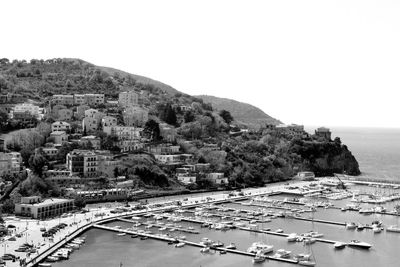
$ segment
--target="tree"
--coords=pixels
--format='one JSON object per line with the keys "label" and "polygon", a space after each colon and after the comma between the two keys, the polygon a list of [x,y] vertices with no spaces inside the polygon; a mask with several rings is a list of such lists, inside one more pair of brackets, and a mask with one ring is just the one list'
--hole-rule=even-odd
{"label": "tree", "polygon": [[8,124],[8,113],[4,110],[0,108],[0,130],[5,130]]}
{"label": "tree", "polygon": [[184,117],[184,122],[187,123],[194,121],[195,117],[192,111],[190,110],[189,110],[185,112]]}
{"label": "tree", "polygon": [[233,121],[233,117],[231,115],[229,111],[225,110],[221,110],[219,114],[227,124],[229,124]]}
{"label": "tree", "polygon": [[46,138],[50,135],[51,131],[51,125],[49,123],[41,122],[37,125],[36,129],[40,135],[41,134],[44,138]]}
{"label": "tree", "polygon": [[48,162],[44,154],[42,149],[38,149],[35,153],[36,154],[31,155],[29,159],[29,165],[33,172],[39,176],[40,177],[42,177],[43,171],[43,167],[47,165],[48,163]]}
{"label": "tree", "polygon": [[84,199],[81,197],[76,197],[74,203],[76,208],[81,209],[85,207],[86,206],[86,202],[85,199]]}
{"label": "tree", "polygon": [[159,123],[152,119],[151,119],[146,122],[146,123],[143,131],[147,137],[153,140],[161,140],[160,133]]}
{"label": "tree", "polygon": [[177,123],[177,119],[175,111],[172,107],[171,104],[168,103],[164,105],[161,105],[160,118],[167,123],[172,125],[176,125]]}

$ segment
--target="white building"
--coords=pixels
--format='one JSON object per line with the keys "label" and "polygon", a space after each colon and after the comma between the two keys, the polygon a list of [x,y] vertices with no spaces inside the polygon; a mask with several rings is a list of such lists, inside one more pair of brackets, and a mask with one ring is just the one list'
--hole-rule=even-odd
{"label": "white building", "polygon": [[131,106],[126,108],[123,114],[123,119],[126,126],[143,126],[148,120],[148,115],[149,111],[147,109],[139,107],[140,106]]}
{"label": "white building", "polygon": [[207,174],[206,178],[216,184],[228,184],[228,178],[226,177],[224,177],[224,173],[210,173],[208,174]]}
{"label": "white building", "polygon": [[0,177],[6,174],[11,174],[18,173],[20,170],[22,159],[21,154],[18,152],[14,152],[6,153],[0,152]]}
{"label": "white building", "polygon": [[140,133],[141,133],[143,129],[141,128],[125,126],[110,126],[106,127],[103,127],[103,132],[104,132],[109,135],[114,135],[118,137],[118,139],[123,140],[136,140],[140,139]]}
{"label": "white building", "polygon": [[26,113],[32,116],[32,117],[39,118],[39,106],[29,103],[24,103],[22,104],[18,104],[13,107],[11,116],[14,117],[14,113],[20,113],[18,114],[25,113]]}
{"label": "white building", "polygon": [[67,131],[71,130],[71,125],[69,123],[61,121],[57,121],[53,123],[52,122],[51,129],[53,132],[56,131],[62,131],[69,132]]}
{"label": "white building", "polygon": [[134,91],[127,91],[119,93],[119,98],[118,102],[120,106],[125,107],[135,106],[138,105],[139,99],[139,94]]}
{"label": "white building", "polygon": [[50,133],[50,137],[53,138],[54,142],[54,144],[62,145],[63,143],[68,141],[68,135],[63,131],[55,131]]}
{"label": "white building", "polygon": [[117,124],[117,119],[114,117],[110,116],[107,116],[103,117],[101,121],[103,129],[105,127],[112,126],[116,126]]}
{"label": "white building", "polygon": [[59,216],[64,213],[66,213],[74,209],[74,199],[55,199],[57,198],[42,200],[41,201],[40,197],[35,196],[33,197],[21,197],[21,203],[15,205],[15,214],[21,216],[28,217],[36,219],[42,219]]}

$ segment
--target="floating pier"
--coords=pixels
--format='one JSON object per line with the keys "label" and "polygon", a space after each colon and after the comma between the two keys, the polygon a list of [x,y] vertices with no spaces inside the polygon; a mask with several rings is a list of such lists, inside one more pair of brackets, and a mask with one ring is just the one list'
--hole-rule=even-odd
{"label": "floating pier", "polygon": [[[188,245],[197,247],[202,248],[206,247],[205,246],[199,243],[194,242],[186,240],[178,239],[173,238],[169,237],[154,235],[152,234],[140,233],[130,230],[123,229],[119,229],[102,225],[101,225],[96,224],[92,226],[95,228],[122,233],[133,235],[143,236],[154,239],[167,242],[180,241],[178,242],[184,243]],[[224,248],[225,247],[213,247],[212,249],[216,251],[225,251],[231,253],[246,256],[253,257],[256,255],[253,253],[251,253],[243,251]],[[299,261],[293,259],[277,258],[269,256],[265,256],[265,258],[269,260],[273,260],[288,263],[297,264],[298,262]]]}
{"label": "floating pier", "polygon": [[[161,228],[165,227],[167,229],[173,229],[177,231],[185,232],[194,234],[198,234],[200,233],[199,231],[183,228],[173,227],[164,225],[152,224],[146,223],[144,222],[140,222],[142,226],[143,225],[151,225],[155,227]],[[117,220],[130,223],[136,223],[137,221],[122,218],[118,218]]]}

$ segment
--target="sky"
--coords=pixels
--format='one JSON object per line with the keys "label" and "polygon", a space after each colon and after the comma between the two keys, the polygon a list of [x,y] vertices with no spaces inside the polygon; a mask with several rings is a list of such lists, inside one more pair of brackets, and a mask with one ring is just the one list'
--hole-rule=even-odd
{"label": "sky", "polygon": [[0,34],[0,57],[19,59],[79,58],[100,66],[108,66],[161,81],[185,93],[193,95],[204,94],[230,98],[257,106],[266,113],[286,123],[326,126],[400,127],[399,89],[400,85],[400,1],[376,0],[313,1],[285,0],[269,1],[201,0],[197,1],[183,0],[145,0],[141,1],[105,0],[34,0],[0,0]]}

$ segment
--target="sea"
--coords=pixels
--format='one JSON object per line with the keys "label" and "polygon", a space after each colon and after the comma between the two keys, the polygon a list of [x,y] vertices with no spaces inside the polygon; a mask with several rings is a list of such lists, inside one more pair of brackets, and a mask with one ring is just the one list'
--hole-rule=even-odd
{"label": "sea", "polygon": [[[201,234],[176,233],[176,235],[185,234],[188,240],[198,242],[204,237],[227,244],[234,242],[240,250],[245,250],[254,242],[262,242],[274,245],[275,250],[282,248],[293,253],[311,253],[315,256],[316,266],[329,267],[337,266],[370,267],[382,266],[395,267],[400,266],[400,255],[399,251],[400,233],[392,233],[384,231],[380,233],[374,233],[370,230],[356,231],[347,230],[342,226],[314,223],[285,218],[277,218],[268,223],[259,223],[259,228],[283,229],[285,233],[301,233],[313,230],[324,234],[324,238],[332,240],[348,242],[355,239],[370,243],[374,246],[370,250],[356,249],[347,247],[342,250],[335,250],[332,245],[318,242],[306,248],[302,243],[289,243],[283,237],[254,233],[236,229],[225,232],[201,228],[198,224],[179,222],[183,227],[193,226]],[[116,233],[98,229],[92,229],[85,233],[86,243],[71,255],[69,260],[53,263],[53,267],[116,267],[120,266],[133,267],[165,267],[169,266],[200,267],[244,267],[257,266],[288,267],[295,264],[278,262],[270,260],[257,264],[253,263],[251,257],[233,254],[201,253],[199,248],[188,246],[177,248],[160,241],[133,239],[129,235],[117,237]],[[400,129],[349,128],[331,127],[333,137],[339,136],[343,143],[347,145],[359,163],[363,176],[391,180],[400,179]],[[375,220],[381,220],[386,226],[400,224],[399,217],[384,215],[361,215],[356,212],[343,212],[337,209],[329,209],[319,208],[312,217],[320,219],[343,222],[352,222],[368,224]],[[244,206],[232,203],[226,205],[239,209],[259,209],[256,207]],[[123,228],[133,227],[131,223],[119,222],[112,222],[111,226],[119,225]],[[343,206],[351,202],[347,199],[333,202],[338,206]],[[400,202],[392,202],[385,205],[389,211]],[[365,186],[359,190],[378,190]],[[280,199],[286,196],[275,196]],[[152,232],[158,232],[153,227]]]}

